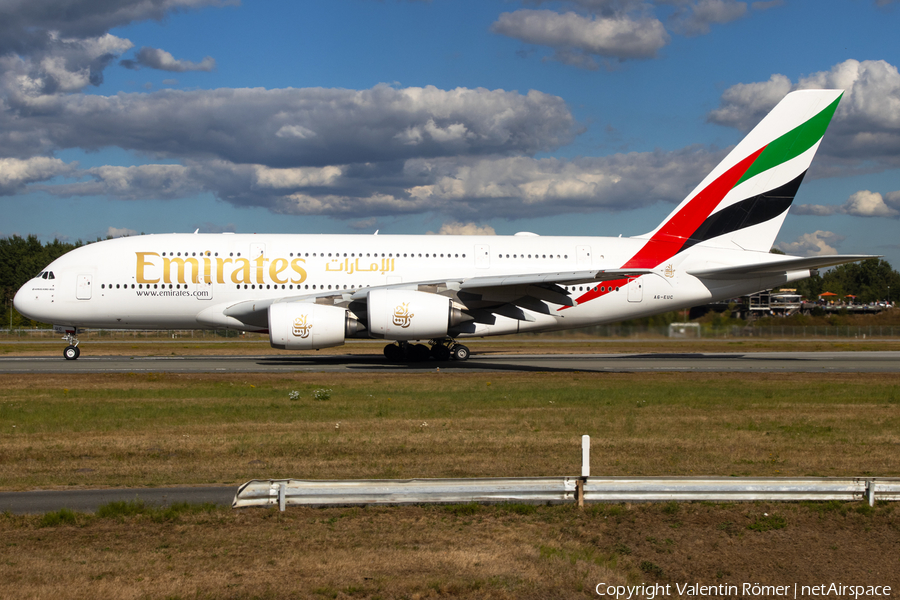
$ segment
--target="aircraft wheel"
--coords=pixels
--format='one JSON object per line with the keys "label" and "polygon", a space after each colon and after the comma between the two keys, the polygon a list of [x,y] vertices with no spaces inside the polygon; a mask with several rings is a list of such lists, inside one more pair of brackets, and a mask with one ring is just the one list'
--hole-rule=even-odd
{"label": "aircraft wheel", "polygon": [[63,354],[66,360],[73,360],[77,359],[80,355],[80,351],[78,347],[70,345],[66,347]]}
{"label": "aircraft wheel", "polygon": [[456,345],[452,350],[452,356],[454,360],[464,361],[468,359],[470,355],[470,351],[466,346],[462,345]]}
{"label": "aircraft wheel", "polygon": [[440,361],[446,361],[451,359],[451,351],[446,345],[440,344],[435,344],[431,349],[431,355],[435,360]]}
{"label": "aircraft wheel", "polygon": [[399,345],[395,344],[389,344],[384,347],[384,356],[391,362],[398,362],[402,361],[403,355],[402,350]]}
{"label": "aircraft wheel", "polygon": [[409,346],[409,355],[411,360],[419,362],[424,361],[428,359],[430,355],[430,349],[426,345],[422,344],[415,344]]}

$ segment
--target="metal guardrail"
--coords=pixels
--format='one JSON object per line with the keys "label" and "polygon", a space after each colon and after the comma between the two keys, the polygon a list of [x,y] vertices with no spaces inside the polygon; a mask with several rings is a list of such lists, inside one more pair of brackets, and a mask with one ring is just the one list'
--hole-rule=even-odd
{"label": "metal guardrail", "polygon": [[232,508],[278,506],[283,511],[287,505],[323,506],[526,502],[531,503],[681,501],[825,501],[829,500],[850,501],[866,500],[871,506],[877,500],[900,501],[900,478],[811,478],[657,477],[571,477],[449,479],[371,480],[253,480],[239,487]]}
{"label": "metal guardrail", "polygon": [[419,479],[401,480],[253,480],[239,487],[232,507],[267,506],[278,504],[282,511],[286,505],[329,506],[352,505],[389,505],[443,503],[495,503],[514,502],[559,503],[575,501],[576,477],[540,477],[534,478]]}
{"label": "metal guardrail", "polygon": [[867,500],[871,505],[876,500],[900,500],[900,479],[876,478],[824,478],[802,477],[795,478],[727,477],[683,477],[679,478],[651,477],[630,478],[626,477],[588,477],[584,485],[584,498],[585,502],[683,501],[827,501],[831,500],[848,501]]}

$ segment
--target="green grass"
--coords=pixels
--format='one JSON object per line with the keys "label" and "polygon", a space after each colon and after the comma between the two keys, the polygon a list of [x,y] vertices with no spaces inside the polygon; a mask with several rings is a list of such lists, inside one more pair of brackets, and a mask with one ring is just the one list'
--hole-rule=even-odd
{"label": "green grass", "polygon": [[[0,490],[49,485],[135,486],[193,483],[237,483],[256,478],[376,478],[564,475],[580,472],[580,436],[592,435],[594,475],[895,475],[900,473],[900,457],[890,451],[900,428],[899,390],[893,375],[625,374],[558,374],[554,373],[470,375],[428,372],[402,376],[325,374],[268,375],[136,375],[0,377],[5,394],[0,409]],[[316,398],[316,390],[331,390],[327,402]]]}
{"label": "green grass", "polygon": [[[429,374],[408,376],[403,384],[372,384],[350,380],[342,383],[307,383],[288,379],[260,384],[230,381],[183,382],[170,375],[129,375],[125,385],[84,389],[35,385],[9,392],[0,404],[0,424],[16,424],[17,433],[34,433],[133,430],[194,424],[224,424],[257,421],[288,423],[298,420],[317,421],[381,418],[418,419],[467,418],[508,410],[561,414],[552,427],[567,430],[565,418],[570,417],[569,424],[584,424],[583,411],[603,412],[611,429],[630,419],[633,427],[649,413],[661,410],[728,410],[733,416],[723,425],[728,428],[810,437],[832,436],[840,429],[837,423],[781,422],[776,418],[740,418],[744,412],[750,413],[763,404],[779,412],[787,407],[872,406],[895,403],[900,393],[896,384],[861,380],[844,384],[792,384],[783,380],[751,382],[741,379],[716,381],[716,374],[703,387],[690,380],[681,382],[649,376],[639,382],[607,380],[593,376],[546,376],[526,381],[483,381],[484,377],[468,378]],[[329,389],[327,403],[316,397],[317,390]],[[299,391],[299,399],[292,402],[290,393]]]}

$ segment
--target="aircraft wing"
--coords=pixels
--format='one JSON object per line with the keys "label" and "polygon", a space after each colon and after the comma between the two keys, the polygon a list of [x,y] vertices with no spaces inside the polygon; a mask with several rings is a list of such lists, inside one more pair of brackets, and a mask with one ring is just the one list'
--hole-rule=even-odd
{"label": "aircraft wing", "polygon": [[353,305],[363,310],[369,291],[376,289],[408,289],[450,295],[464,307],[482,315],[475,318],[481,322],[485,314],[500,314],[527,321],[529,316],[520,309],[525,308],[547,314],[553,313],[547,303],[574,307],[574,301],[560,285],[594,284],[606,281],[618,280],[653,273],[651,269],[597,269],[591,270],[563,272],[533,273],[515,275],[475,277],[456,280],[445,279],[422,281],[412,281],[352,290],[338,290],[272,299],[250,300],[239,302],[225,308],[221,312],[225,317],[232,318],[246,325],[263,329],[268,328],[268,307],[277,302],[311,302],[347,306]]}
{"label": "aircraft wing", "polygon": [[778,255],[773,255],[774,259],[769,261],[745,265],[721,267],[703,268],[687,271],[690,275],[705,279],[739,279],[749,277],[758,277],[782,274],[786,272],[821,268],[881,257],[874,255],[837,255],[810,257],[785,257]]}
{"label": "aircraft wing", "polygon": [[588,283],[597,283],[605,281],[628,278],[653,273],[652,269],[606,269],[602,270],[595,270],[499,276],[475,277],[460,281],[460,289],[476,289],[509,286],[551,284],[574,285]]}

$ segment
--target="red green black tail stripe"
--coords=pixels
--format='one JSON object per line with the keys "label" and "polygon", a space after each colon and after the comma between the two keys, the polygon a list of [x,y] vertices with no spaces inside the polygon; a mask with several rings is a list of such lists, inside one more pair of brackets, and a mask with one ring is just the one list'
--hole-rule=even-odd
{"label": "red green black tail stripe", "polygon": [[[653,268],[698,243],[776,218],[789,208],[806,170],[789,183],[761,194],[740,201],[714,214],[713,212],[732,189],[755,176],[801,155],[820,141],[840,101],[840,95],[834,102],[808,120],[762,147],[730,168],[702,190],[657,230],[647,242],[622,268]],[[614,289],[626,285],[627,279],[605,282],[604,286],[595,286],[576,300],[582,303],[604,295]]]}

